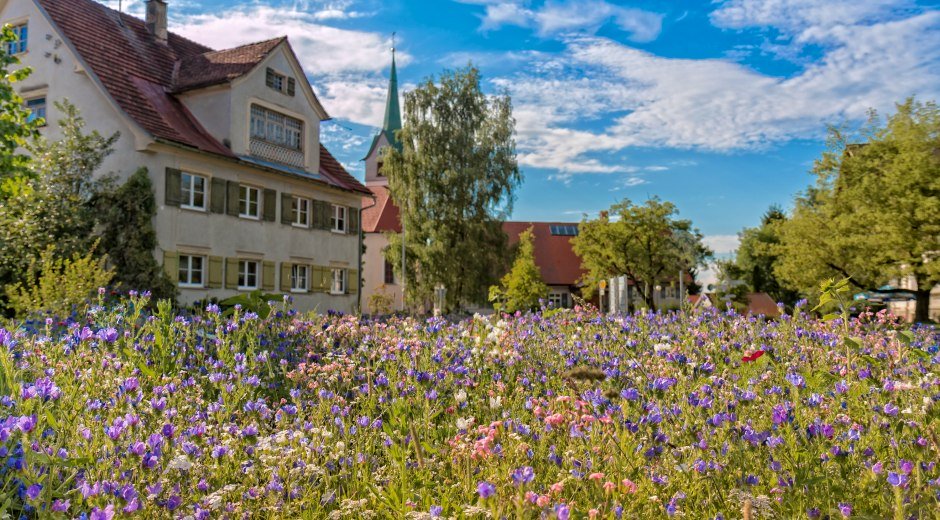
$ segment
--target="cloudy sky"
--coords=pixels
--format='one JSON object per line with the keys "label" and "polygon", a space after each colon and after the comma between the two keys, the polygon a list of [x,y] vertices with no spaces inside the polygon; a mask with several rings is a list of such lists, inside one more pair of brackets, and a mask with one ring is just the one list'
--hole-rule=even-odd
{"label": "cloudy sky", "polygon": [[[718,253],[734,250],[737,230],[755,224],[770,204],[789,205],[793,195],[813,181],[807,171],[822,150],[826,125],[862,121],[870,107],[885,111],[909,95],[936,100],[940,89],[940,6],[936,0],[616,0],[169,0],[171,30],[219,49],[280,35],[288,35],[319,97],[334,119],[323,127],[325,144],[361,179],[363,156],[383,112],[392,32],[397,32],[399,75],[405,89],[431,75],[472,62],[481,68],[488,91],[509,90],[517,122],[519,161],[526,178],[516,204],[514,219],[576,221],[626,197],[639,202],[654,195],[677,203],[683,216],[692,219]],[[125,11],[142,14],[142,0],[124,0]],[[118,0],[99,0],[116,8]]]}

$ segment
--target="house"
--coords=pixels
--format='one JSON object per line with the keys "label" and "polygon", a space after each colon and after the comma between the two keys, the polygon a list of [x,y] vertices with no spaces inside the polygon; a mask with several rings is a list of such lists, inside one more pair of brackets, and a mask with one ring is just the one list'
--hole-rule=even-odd
{"label": "house", "polygon": [[[755,315],[760,315],[770,318],[777,318],[781,316],[781,309],[767,293],[759,292],[752,292],[747,295],[748,302],[747,313]],[[717,293],[710,293],[701,295],[692,295],[688,296],[688,300],[693,308],[706,308],[713,307],[717,309],[724,309],[727,305],[719,299]]]}
{"label": "house", "polygon": [[355,311],[359,305],[360,238],[359,223],[363,197],[372,193],[349,174],[320,142],[320,122],[330,118],[308,81],[287,38],[278,38],[217,51],[168,31],[166,1],[147,0],[145,21],[116,11],[91,0],[0,0],[0,21],[13,27],[19,39],[9,47],[33,73],[17,87],[30,108],[49,122],[42,132],[51,139],[59,138],[59,115],[52,102],[67,99],[79,109],[88,129],[107,135],[120,131],[120,138],[101,169],[125,177],[140,167],[147,167],[155,188],[158,208],[154,223],[158,239],[156,256],[179,287],[179,301],[186,304],[212,297],[224,298],[255,289],[293,295],[298,309]]}
{"label": "house", "polygon": [[549,286],[548,303],[557,308],[571,308],[574,304],[574,296],[581,296],[580,278],[586,273],[581,264],[581,259],[575,253],[571,244],[571,239],[577,236],[579,224],[568,222],[530,222],[511,221],[503,223],[503,230],[507,235],[511,247],[519,242],[519,234],[530,228],[533,232],[533,241],[535,262],[540,271],[543,282]]}

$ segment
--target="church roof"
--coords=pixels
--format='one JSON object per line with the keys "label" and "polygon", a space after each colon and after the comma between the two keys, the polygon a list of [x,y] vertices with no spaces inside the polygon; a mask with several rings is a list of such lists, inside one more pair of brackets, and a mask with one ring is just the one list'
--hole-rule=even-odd
{"label": "church roof", "polygon": [[401,232],[400,213],[399,209],[391,199],[389,189],[384,186],[371,186],[370,188],[374,196],[374,205],[370,206],[371,198],[363,198],[363,206],[361,222],[361,226],[364,233],[379,233],[390,232],[397,233]]}

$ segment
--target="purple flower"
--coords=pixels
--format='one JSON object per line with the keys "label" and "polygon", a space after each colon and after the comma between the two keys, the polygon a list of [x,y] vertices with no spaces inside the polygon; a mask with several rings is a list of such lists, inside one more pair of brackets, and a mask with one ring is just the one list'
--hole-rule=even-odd
{"label": "purple flower", "polygon": [[851,504],[842,502],[838,504],[838,509],[839,507],[840,512],[844,518],[849,518],[852,512],[852,508]]}
{"label": "purple flower", "polygon": [[430,515],[434,518],[436,518],[440,517],[443,511],[443,507],[436,505],[434,505],[430,507],[430,512],[429,510]]}
{"label": "purple flower", "polygon": [[889,416],[896,416],[899,412],[899,407],[891,403],[887,403],[884,407],[884,413]]}
{"label": "purple flower", "polygon": [[57,499],[53,502],[51,506],[51,510],[55,512],[64,512],[68,510],[70,506],[70,500]]}
{"label": "purple flower", "polygon": [[92,511],[89,520],[112,520],[115,515],[114,506],[110,504],[105,508],[101,509],[96,507]]}
{"label": "purple flower", "polygon": [[908,481],[908,476],[904,474],[895,472],[888,472],[887,480],[889,484],[895,487],[904,487]]}
{"label": "purple flower", "polygon": [[559,504],[556,508],[556,515],[559,520],[569,520],[570,514],[570,508],[565,504]]}
{"label": "purple flower", "polygon": [[182,503],[182,498],[178,495],[173,495],[168,499],[166,507],[171,511],[176,510]]}
{"label": "purple flower", "polygon": [[42,489],[42,485],[38,484],[33,484],[27,488],[26,492],[26,496],[27,496],[29,500],[34,500],[38,499]]}
{"label": "purple flower", "polygon": [[31,432],[36,427],[37,423],[37,419],[35,415],[31,415],[29,416],[22,416],[17,419],[17,426],[22,432],[27,433]]}
{"label": "purple flower", "polygon": [[526,466],[515,469],[511,476],[516,486],[518,486],[529,483],[533,481],[535,476],[534,469],[530,466]]}
{"label": "purple flower", "polygon": [[485,499],[495,494],[496,489],[493,484],[485,481],[478,482],[477,491],[480,497]]}
{"label": "purple flower", "polygon": [[[114,343],[118,339],[119,335],[118,331],[112,327],[107,327],[109,328],[99,330],[97,334],[98,339],[102,340],[108,343]],[[111,514],[113,517],[113,506]]]}

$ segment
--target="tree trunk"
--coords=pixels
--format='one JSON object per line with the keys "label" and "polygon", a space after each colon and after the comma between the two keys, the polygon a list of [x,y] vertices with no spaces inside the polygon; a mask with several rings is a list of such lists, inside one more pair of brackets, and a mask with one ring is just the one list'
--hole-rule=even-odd
{"label": "tree trunk", "polygon": [[918,288],[915,292],[915,312],[913,321],[916,323],[926,323],[929,319],[929,308],[931,296],[931,288],[929,287],[922,289],[921,287],[927,284],[919,284]]}

